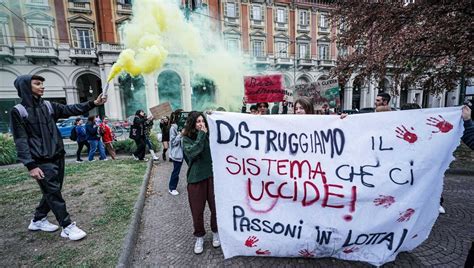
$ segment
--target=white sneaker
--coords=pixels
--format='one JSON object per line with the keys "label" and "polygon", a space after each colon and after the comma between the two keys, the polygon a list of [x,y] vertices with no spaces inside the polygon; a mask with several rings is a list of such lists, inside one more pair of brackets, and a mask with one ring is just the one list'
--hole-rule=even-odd
{"label": "white sneaker", "polygon": [[174,196],[179,195],[179,192],[176,190],[169,190],[169,193]]}
{"label": "white sneaker", "polygon": [[138,159],[132,152],[132,156],[134,160],[138,160]]}
{"label": "white sneaker", "polygon": [[446,213],[445,209],[441,206],[439,208],[439,213],[441,214],[445,214]]}
{"label": "white sneaker", "polygon": [[39,230],[49,232],[53,232],[57,230],[58,230],[59,226],[52,224],[48,221],[46,217],[36,222],[35,223],[32,219],[28,227],[29,230],[33,231],[37,231]]}
{"label": "white sneaker", "polygon": [[213,232],[213,236],[212,243],[213,247],[216,248],[220,247],[221,244],[220,243],[219,235],[216,231],[216,233]]}
{"label": "white sneaker", "polygon": [[84,231],[77,227],[75,222],[73,222],[65,228],[64,227],[61,233],[61,237],[65,238],[69,238],[71,240],[76,241],[74,240],[79,240],[83,238],[87,235]]}
{"label": "white sneaker", "polygon": [[152,155],[154,156],[152,157],[154,161],[158,161],[159,159],[156,155]]}
{"label": "white sneaker", "polygon": [[194,253],[197,254],[201,254],[203,251],[203,245],[204,241],[203,237],[197,237],[197,238],[194,248]]}

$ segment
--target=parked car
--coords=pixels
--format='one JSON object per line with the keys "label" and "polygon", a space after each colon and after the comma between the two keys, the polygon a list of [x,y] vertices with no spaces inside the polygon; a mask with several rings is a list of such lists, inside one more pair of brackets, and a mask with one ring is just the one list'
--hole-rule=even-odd
{"label": "parked car", "polygon": [[[61,122],[58,121],[57,125],[60,132],[62,138],[69,138],[70,136],[71,131],[74,126],[75,121],[77,117],[71,117],[67,119],[65,119]],[[87,118],[83,117],[82,118],[83,122],[85,123],[87,120]]]}
{"label": "parked car", "polygon": [[371,107],[367,107],[365,108],[361,108],[359,111],[359,113],[370,113],[375,112],[375,108]]}

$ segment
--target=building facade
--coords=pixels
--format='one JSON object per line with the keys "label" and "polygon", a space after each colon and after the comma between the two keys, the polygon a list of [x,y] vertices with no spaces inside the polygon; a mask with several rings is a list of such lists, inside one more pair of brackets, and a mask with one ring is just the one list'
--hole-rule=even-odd
{"label": "building facade", "polygon": [[[13,83],[16,77],[23,74],[36,74],[46,77],[45,98],[62,103],[75,103],[96,98],[105,86],[107,76],[122,49],[122,27],[132,16],[132,0],[0,0],[0,130],[5,131],[8,124],[8,112],[18,99]],[[196,15],[204,15],[213,20],[216,30],[220,31],[229,50],[237,50],[254,65],[257,73],[263,74],[276,72],[284,74],[286,86],[327,79],[330,71],[335,65],[338,55],[351,52],[346,48],[338,47],[336,41],[337,29],[329,24],[328,15],[330,8],[329,1],[317,0],[195,0],[192,6],[197,6]],[[180,107],[186,110],[199,109],[202,101],[213,101],[218,91],[211,82],[191,86],[191,70],[187,61],[176,55],[170,55],[164,67],[155,73],[137,77],[122,75],[110,82],[107,103],[102,110],[96,110],[91,113],[106,114],[111,118],[122,119],[134,114],[135,110],[153,106],[169,100],[174,108]],[[377,92],[391,90],[390,76],[380,83],[371,82],[361,84],[354,76],[342,89],[341,96],[344,109],[372,107]],[[425,107],[457,106],[460,90],[439,96],[423,95],[422,90],[408,89],[401,92],[400,96],[394,98],[392,105],[398,107],[405,102],[416,102]],[[183,8],[191,5],[189,1],[182,1]]]}

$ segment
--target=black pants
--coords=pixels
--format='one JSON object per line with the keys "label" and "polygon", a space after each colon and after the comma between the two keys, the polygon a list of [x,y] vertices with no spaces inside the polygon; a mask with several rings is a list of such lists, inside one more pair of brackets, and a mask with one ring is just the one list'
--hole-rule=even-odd
{"label": "black pants", "polygon": [[89,154],[90,148],[90,146],[87,140],[80,142],[78,142],[78,148],[76,154],[77,160],[79,160],[82,158],[80,157],[83,147],[85,146],[87,147],[87,151]]}
{"label": "black pants", "polygon": [[145,152],[146,146],[145,139],[143,138],[137,138],[139,139],[135,139],[136,146],[137,148],[135,152],[134,151],[135,158],[136,156],[139,160],[143,160],[145,156]]}
{"label": "black pants", "polygon": [[467,260],[466,258],[465,266],[463,267],[467,268],[471,268],[474,267],[474,243],[473,241],[470,249],[468,253]]}
{"label": "black pants", "polygon": [[41,189],[43,196],[35,212],[34,221],[36,221],[46,217],[50,210],[53,212],[60,226],[65,227],[72,223],[66,208],[66,204],[61,193],[64,177],[64,158],[62,158],[52,162],[39,164],[39,168],[44,172],[44,179],[37,181]]}

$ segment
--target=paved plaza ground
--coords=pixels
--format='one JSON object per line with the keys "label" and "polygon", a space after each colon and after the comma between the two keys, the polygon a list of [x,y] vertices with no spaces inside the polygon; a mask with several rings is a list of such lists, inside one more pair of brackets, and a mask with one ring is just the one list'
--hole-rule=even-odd
{"label": "paved plaza ground", "polygon": [[[192,235],[192,220],[187,198],[185,174],[187,166],[183,165],[178,188],[180,195],[172,197],[167,191],[168,181],[172,168],[172,163],[160,161],[153,168],[151,181],[141,223],[139,237],[133,255],[133,267],[156,266],[169,266],[182,267],[186,266],[225,267],[240,267],[244,266],[275,267],[372,267],[367,263],[343,261],[330,258],[317,259],[254,257],[237,257],[225,260],[220,248],[214,249],[211,245],[211,234],[209,224],[209,212],[207,208],[205,219],[207,232],[205,239],[205,249],[202,255],[194,255],[193,250],[195,239]],[[444,193],[446,214],[440,215],[428,239],[411,253],[401,253],[394,262],[387,264],[383,267],[462,267],[471,243],[474,239],[474,176],[446,175]]]}

